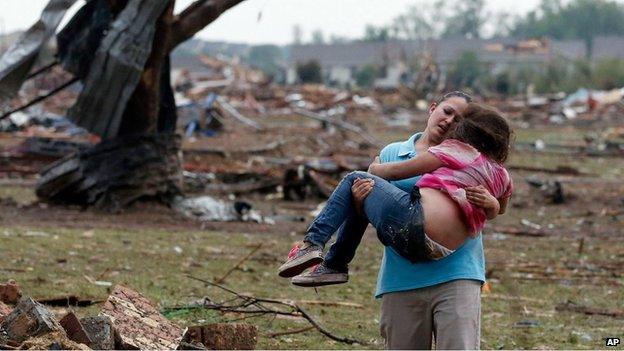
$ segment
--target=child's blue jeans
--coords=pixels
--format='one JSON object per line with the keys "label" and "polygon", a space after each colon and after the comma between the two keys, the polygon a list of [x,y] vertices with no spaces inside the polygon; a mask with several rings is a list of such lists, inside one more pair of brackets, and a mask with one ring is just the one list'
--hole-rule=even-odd
{"label": "child's blue jeans", "polygon": [[[338,231],[336,242],[330,249],[325,258],[325,264],[329,267],[340,270],[346,270],[348,264],[353,258],[367,225],[356,212],[353,201],[351,187],[357,178],[366,178],[374,180],[374,187],[364,201],[363,210],[367,220],[377,229],[377,236],[384,245],[392,247],[398,253],[412,262],[417,262],[429,260],[428,252],[425,242],[423,210],[419,200],[420,195],[417,187],[411,194],[396,187],[384,179],[365,172],[353,172],[345,176],[330,197],[321,213],[317,216],[308,229],[304,240],[320,246],[324,247],[334,233]],[[349,233],[343,228],[355,228],[357,232]]]}

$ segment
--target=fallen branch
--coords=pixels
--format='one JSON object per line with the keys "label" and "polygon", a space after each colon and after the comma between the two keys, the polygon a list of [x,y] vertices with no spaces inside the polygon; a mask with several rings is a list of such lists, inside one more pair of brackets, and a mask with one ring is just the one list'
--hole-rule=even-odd
{"label": "fallen branch", "polygon": [[[268,314],[296,316],[305,318],[311,325],[321,333],[333,340],[349,344],[356,344],[367,345],[366,342],[344,337],[340,337],[333,334],[318,324],[307,311],[295,303],[281,300],[254,297],[240,294],[222,285],[189,275],[185,275],[191,279],[196,280],[208,285],[213,286],[230,293],[236,296],[236,300],[239,304],[219,304],[206,299],[203,307],[205,308],[218,310],[224,312],[248,313],[255,314]],[[281,305],[291,308],[290,312],[265,306],[263,303]]]}
{"label": "fallen branch", "polygon": [[566,311],[580,313],[587,315],[599,315],[611,317],[616,318],[624,318],[624,310],[613,310],[598,308],[590,307],[581,305],[577,305],[571,301],[567,301],[566,303],[559,304],[554,308],[558,311]]}
{"label": "fallen branch", "polygon": [[532,302],[545,304],[547,301],[542,299],[538,299],[520,296],[510,296],[498,294],[488,293],[486,294],[482,294],[482,297],[488,299],[492,299],[513,301],[517,301]]}
{"label": "fallen branch", "polygon": [[230,104],[221,96],[216,99],[218,104],[218,105],[229,114],[238,121],[257,130],[263,130],[262,126],[256,122],[244,116]]}
{"label": "fallen branch", "polygon": [[358,135],[370,144],[374,146],[381,147],[382,143],[378,140],[369,134],[360,127],[347,122],[334,119],[315,113],[311,111],[300,108],[294,108],[294,112],[302,116],[313,119],[323,122],[328,123],[345,130],[350,131]]}
{"label": "fallen branch", "polygon": [[279,179],[263,179],[256,181],[248,181],[235,184],[226,184],[222,183],[216,184],[205,184],[205,190],[221,194],[228,194],[232,193],[234,194],[249,193],[261,190],[266,189],[274,188],[278,186],[282,183]]}
{"label": "fallen branch", "polygon": [[314,329],[314,326],[309,326],[309,327],[286,331],[280,332],[278,332],[265,335],[270,338],[274,338],[279,336],[290,335],[304,332],[309,330]]}
{"label": "fallen branch", "polygon": [[545,231],[539,230],[533,230],[521,229],[513,227],[502,227],[498,226],[496,227],[492,227],[490,232],[506,234],[510,235],[523,236],[540,237],[544,237],[548,235]]}
{"label": "fallen branch", "polygon": [[0,267],[0,271],[13,272],[18,273],[22,273],[26,272],[26,269],[16,268],[12,268]]}
{"label": "fallen branch", "polygon": [[325,306],[351,307],[359,309],[361,309],[365,307],[363,305],[351,302],[341,302],[331,301],[311,300],[298,300],[297,303],[303,304],[307,304]]}
{"label": "fallen branch", "polygon": [[266,145],[256,146],[247,148],[239,149],[232,149],[212,148],[214,149],[206,148],[184,148],[183,153],[187,154],[191,153],[206,154],[218,154],[223,157],[229,157],[233,154],[250,154],[261,153],[269,151],[273,151],[281,146],[285,143],[283,140],[277,140]]}
{"label": "fallen branch", "polygon": [[548,168],[527,166],[515,165],[509,165],[506,169],[517,171],[542,172],[542,173],[555,174],[571,175],[580,176],[596,176],[595,174],[591,174],[583,172],[571,167],[567,166],[559,166],[554,169]]}
{"label": "fallen branch", "polygon": [[5,118],[16,112],[21,111],[46,99],[56,94],[62,90],[73,84],[79,80],[80,78],[74,77],[63,83],[60,86],[56,87],[45,94],[39,96],[30,101],[25,104],[15,108],[5,113],[0,116],[0,120]]}
{"label": "fallen branch", "polygon": [[245,262],[262,247],[262,244],[258,244],[254,249],[241,259],[221,277],[215,280],[215,283],[219,284],[223,283],[228,276],[235,270],[237,269]]}

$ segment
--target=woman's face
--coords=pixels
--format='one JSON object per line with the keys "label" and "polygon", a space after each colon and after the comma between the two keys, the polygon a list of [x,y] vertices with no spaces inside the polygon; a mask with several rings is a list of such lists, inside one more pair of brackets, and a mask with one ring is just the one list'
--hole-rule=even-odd
{"label": "woman's face", "polygon": [[431,104],[429,111],[430,115],[427,124],[426,130],[428,134],[430,142],[433,144],[438,144],[443,140],[445,136],[452,128],[459,119],[467,106],[468,106],[468,102],[463,97],[451,97],[438,104]]}

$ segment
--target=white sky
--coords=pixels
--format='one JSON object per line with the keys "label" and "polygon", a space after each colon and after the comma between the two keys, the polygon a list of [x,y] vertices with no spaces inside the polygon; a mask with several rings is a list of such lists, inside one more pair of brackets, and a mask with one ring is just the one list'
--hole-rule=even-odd
{"label": "white sky", "polygon": [[[265,43],[286,44],[292,42],[294,25],[299,24],[303,31],[303,41],[309,41],[312,31],[320,29],[324,32],[326,40],[331,33],[350,38],[358,38],[362,36],[366,24],[382,25],[389,24],[392,19],[406,10],[407,6],[422,4],[432,0],[247,0],[233,8],[199,33],[199,37],[206,40],[236,42],[256,44]],[[27,28],[37,19],[48,0],[0,0],[0,34]],[[504,11],[513,15],[522,14],[538,6],[540,0],[486,0],[486,10],[493,12]],[[194,0],[176,0],[176,12],[190,4]],[[81,0],[73,7],[77,8],[85,0]]]}

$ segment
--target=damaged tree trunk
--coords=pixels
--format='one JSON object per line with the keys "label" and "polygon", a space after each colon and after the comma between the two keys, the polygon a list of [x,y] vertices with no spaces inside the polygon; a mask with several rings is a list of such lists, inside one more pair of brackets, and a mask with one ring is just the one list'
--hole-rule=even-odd
{"label": "damaged tree trunk", "polygon": [[181,141],[179,136],[172,134],[138,134],[104,141],[92,148],[55,162],[42,170],[37,186],[37,196],[49,202],[75,204],[95,207],[107,211],[116,212],[125,206],[142,197],[149,197],[167,203],[180,193],[181,167],[178,155]]}
{"label": "damaged tree trunk", "polygon": [[[173,135],[177,119],[173,91],[170,84],[170,67],[169,54],[174,48],[220,16],[225,11],[245,0],[197,0],[177,16],[173,15],[175,0],[170,0],[154,24],[154,32],[151,48],[133,92],[125,105],[116,108],[124,108],[121,118],[117,120],[118,128],[105,127],[104,141],[90,149],[54,163],[43,170],[37,188],[37,195],[45,201],[94,206],[103,210],[117,211],[137,199],[147,197],[169,203],[175,195],[180,194],[181,164],[179,157],[180,138]],[[114,16],[122,16],[125,9],[139,1],[145,1],[146,7],[157,5],[156,0],[105,0]],[[76,117],[94,126],[111,125],[111,120],[103,120],[96,115],[84,113]],[[88,104],[83,104],[81,109],[92,111]],[[111,48],[115,49],[121,46],[114,43]],[[105,35],[101,43],[108,42]],[[111,77],[101,74],[103,79]]]}

